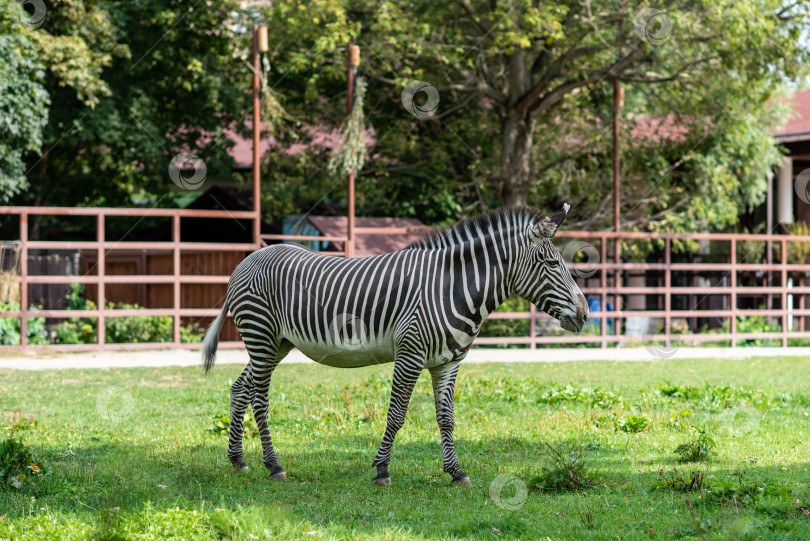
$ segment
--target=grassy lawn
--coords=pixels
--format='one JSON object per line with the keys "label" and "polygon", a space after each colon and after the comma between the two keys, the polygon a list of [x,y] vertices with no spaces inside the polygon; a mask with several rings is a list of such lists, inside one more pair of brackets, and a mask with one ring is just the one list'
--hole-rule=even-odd
{"label": "grassy lawn", "polygon": [[[199,368],[151,368],[26,372],[0,371],[0,438],[22,438],[46,473],[20,488],[0,488],[0,539],[92,538],[97,539],[545,539],[666,539],[674,537],[790,539],[810,539],[810,518],[797,509],[810,504],[810,384],[807,361],[796,358],[764,358],[744,361],[700,360],[617,363],[604,362],[471,365],[461,367],[456,402],[456,442],[461,465],[473,480],[472,488],[453,488],[441,470],[440,449],[428,373],[419,380],[405,425],[397,438],[391,465],[392,487],[373,486],[371,463],[383,433],[392,365],[350,370],[307,365],[283,365],[276,371],[270,392],[271,433],[288,482],[267,481],[257,436],[246,439],[247,474],[233,474],[226,457],[227,436],[212,418],[228,413],[228,388],[242,366],[217,366],[206,380]],[[538,483],[547,488],[534,490],[531,480],[553,464],[555,452],[567,459],[572,451],[586,464],[578,477],[592,477],[593,486],[553,488],[553,474]],[[706,462],[679,463],[674,448],[697,437],[693,425],[707,432],[717,445]]]}

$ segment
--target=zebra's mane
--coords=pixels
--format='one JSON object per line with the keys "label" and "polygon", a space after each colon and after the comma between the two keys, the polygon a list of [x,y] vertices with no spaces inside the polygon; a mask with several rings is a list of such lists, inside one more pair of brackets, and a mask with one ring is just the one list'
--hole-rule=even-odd
{"label": "zebra's mane", "polygon": [[473,238],[482,236],[479,231],[483,232],[485,236],[489,236],[490,226],[496,234],[501,230],[511,229],[518,225],[527,226],[542,217],[535,212],[525,208],[507,208],[463,219],[454,225],[449,227],[435,229],[421,238],[408,245],[405,249],[428,249],[443,248],[462,244]]}

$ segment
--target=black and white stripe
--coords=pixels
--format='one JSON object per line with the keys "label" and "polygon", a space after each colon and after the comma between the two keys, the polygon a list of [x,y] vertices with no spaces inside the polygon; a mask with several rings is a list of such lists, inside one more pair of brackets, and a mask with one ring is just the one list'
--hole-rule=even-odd
{"label": "black and white stripe", "polygon": [[579,331],[587,319],[587,303],[551,240],[570,208],[566,204],[563,209],[545,217],[523,209],[506,210],[463,221],[451,228],[439,230],[397,252],[371,257],[346,259],[315,253],[297,245],[274,245],[254,252],[239,265],[231,277],[225,304],[203,340],[203,356],[206,372],[213,366],[220,328],[230,309],[251,359],[231,389],[231,419],[228,456],[237,469],[246,468],[242,451],[242,426],[245,409],[251,403],[260,432],[265,465],[276,480],[286,477],[274,452],[267,422],[268,388],[273,370],[294,346],[316,362],[336,367],[357,367],[394,361],[393,383],[385,433],[373,464],[378,471],[375,483],[389,484],[388,466],[395,435],[403,424],[413,387],[423,369],[431,372],[443,452],[443,466],[456,483],[470,483],[460,466],[453,445],[453,395],[459,362],[464,359],[485,318],[512,294],[522,296],[559,320],[566,330]]}

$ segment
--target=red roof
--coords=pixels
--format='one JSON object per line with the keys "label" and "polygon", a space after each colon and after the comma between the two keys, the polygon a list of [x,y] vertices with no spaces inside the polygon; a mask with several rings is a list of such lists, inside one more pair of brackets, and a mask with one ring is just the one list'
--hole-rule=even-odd
{"label": "red roof", "polygon": [[810,139],[810,90],[796,92],[791,98],[789,98],[793,111],[784,127],[775,134],[778,139],[788,142],[792,140],[803,140]]}
{"label": "red roof", "polygon": [[[376,255],[400,250],[421,237],[417,235],[364,235],[356,235],[355,246],[355,255],[360,256]],[[373,218],[357,217],[355,221],[355,227],[394,228],[424,228],[425,226],[420,220],[413,218],[393,218],[389,217]],[[345,236],[347,232],[347,217],[308,216],[308,221],[325,236]],[[334,244],[337,249],[343,251],[343,242],[335,242]]]}

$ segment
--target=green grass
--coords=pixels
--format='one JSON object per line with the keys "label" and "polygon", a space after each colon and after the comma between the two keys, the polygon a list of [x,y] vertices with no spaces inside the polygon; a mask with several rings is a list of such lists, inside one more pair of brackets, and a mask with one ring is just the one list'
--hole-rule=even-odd
{"label": "green grass", "polygon": [[[271,429],[276,449],[290,479],[283,483],[269,481],[262,465],[258,437],[245,440],[248,474],[233,474],[226,457],[227,437],[211,418],[228,412],[228,387],[243,367],[218,365],[206,380],[199,368],[150,368],[21,372],[0,370],[0,440],[11,436],[12,411],[37,421],[12,435],[23,439],[47,473],[21,490],[0,488],[0,539],[449,539],[668,539],[673,537],[787,539],[810,539],[810,519],[796,509],[810,504],[810,381],[807,361],[796,358],[740,360],[702,360],[619,363],[606,362],[462,365],[457,386],[456,439],[459,458],[474,486],[454,488],[443,473],[429,376],[420,377],[404,427],[397,437],[391,465],[392,487],[373,486],[371,463],[383,433],[392,365],[346,370],[310,365],[280,365],[270,386]],[[548,445],[566,455],[579,449],[597,486],[528,493],[524,504],[520,490],[554,461]],[[707,431],[717,444],[707,462],[682,464],[673,450],[696,436],[693,425]],[[685,477],[695,470],[715,482],[716,492],[683,491],[672,483],[674,469]],[[747,489],[735,488],[742,471]]]}

